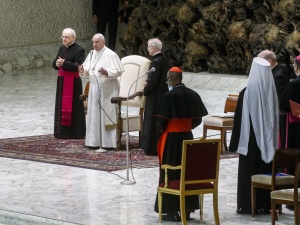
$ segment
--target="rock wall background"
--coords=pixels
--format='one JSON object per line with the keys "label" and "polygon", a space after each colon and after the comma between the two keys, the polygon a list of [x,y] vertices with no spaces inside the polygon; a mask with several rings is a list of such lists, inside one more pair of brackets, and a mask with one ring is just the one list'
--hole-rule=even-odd
{"label": "rock wall background", "polygon": [[207,70],[212,73],[246,74],[251,64],[252,58],[265,49],[273,50],[277,56],[279,62],[289,66],[293,61],[294,57],[300,53],[300,33],[299,29],[300,15],[300,0],[144,0],[140,5],[133,10],[127,29],[122,39],[122,45],[126,54],[138,54],[147,56],[147,40],[154,37],[158,37],[162,40],[164,53],[173,65],[180,66],[186,71],[198,72]]}
{"label": "rock wall background", "polygon": [[92,22],[92,0],[50,0],[8,0],[0,2],[1,11],[0,18],[0,74],[7,73],[12,73],[17,70],[46,67],[51,65],[52,61],[56,55],[61,42],[60,37],[63,29],[67,27],[73,28],[76,32],[78,41],[87,49],[91,49],[91,38],[96,30],[95,26]]}

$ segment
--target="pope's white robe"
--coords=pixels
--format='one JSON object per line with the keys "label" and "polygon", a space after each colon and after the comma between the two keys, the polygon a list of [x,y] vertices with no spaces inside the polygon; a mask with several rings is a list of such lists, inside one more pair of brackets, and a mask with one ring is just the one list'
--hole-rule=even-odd
{"label": "pope's white robe", "polygon": [[[121,75],[124,70],[120,60],[117,54],[105,46],[99,51],[91,50],[83,65],[84,71],[84,75],[89,75],[90,86],[88,96],[88,107],[86,121],[86,130],[85,145],[90,147],[115,148],[117,147],[117,108],[116,104],[111,103],[111,98],[118,96],[119,90],[119,85],[117,77]],[[102,66],[108,73],[108,77],[101,75],[98,71]]]}

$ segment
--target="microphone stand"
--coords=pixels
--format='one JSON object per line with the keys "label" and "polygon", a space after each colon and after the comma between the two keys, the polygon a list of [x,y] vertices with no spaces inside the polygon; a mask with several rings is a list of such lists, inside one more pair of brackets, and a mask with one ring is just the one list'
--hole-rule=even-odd
{"label": "microphone stand", "polygon": [[126,165],[127,171],[126,176],[126,180],[122,181],[121,184],[127,185],[131,185],[137,183],[134,181],[129,180],[129,127],[128,110],[128,105],[129,97],[131,89],[136,82],[143,77],[147,75],[149,74],[147,73],[154,72],[155,70],[155,68],[153,66],[148,72],[141,76],[133,82],[129,89],[127,98],[126,113],[127,124],[126,139]]}

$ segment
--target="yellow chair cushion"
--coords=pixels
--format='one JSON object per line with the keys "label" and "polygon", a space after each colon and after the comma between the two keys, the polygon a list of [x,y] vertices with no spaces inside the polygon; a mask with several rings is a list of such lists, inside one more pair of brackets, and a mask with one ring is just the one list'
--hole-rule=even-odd
{"label": "yellow chair cushion", "polygon": [[[256,175],[252,175],[251,179],[253,183],[254,182],[269,185],[271,185],[272,177],[271,175],[258,174]],[[294,182],[294,176],[290,175],[287,175],[283,176],[276,176],[276,185],[282,185],[293,184]]]}
{"label": "yellow chair cushion", "polygon": [[229,126],[227,127],[232,127],[233,125],[233,123],[234,119],[232,118],[224,118],[213,116],[208,116],[204,118],[203,119],[203,125],[209,126],[224,127]]}
{"label": "yellow chair cushion", "polygon": [[[294,197],[294,189],[283,189],[281,190],[272,191],[271,194],[271,198],[274,199],[280,199],[293,201]],[[300,188],[298,188],[298,201],[300,201],[300,192],[299,194]]]}

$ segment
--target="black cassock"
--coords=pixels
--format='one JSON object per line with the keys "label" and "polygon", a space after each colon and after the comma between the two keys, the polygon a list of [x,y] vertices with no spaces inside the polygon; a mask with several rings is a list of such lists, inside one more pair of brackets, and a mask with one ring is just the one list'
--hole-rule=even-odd
{"label": "black cassock", "polygon": [[[251,176],[257,174],[272,173],[272,162],[266,163],[262,160],[261,155],[261,151],[258,147],[250,116],[250,134],[248,146],[248,153],[246,156],[241,154],[239,156],[238,176],[237,195],[237,210],[241,209],[245,214],[251,214]],[[246,88],[240,92],[235,113],[234,120],[234,124],[231,138],[230,143],[229,150],[233,152],[237,151],[238,145],[239,143],[241,126],[242,116],[243,101],[244,95]],[[256,206],[256,210],[264,210],[264,213],[269,213],[271,208],[270,201],[270,190],[257,189]]]}
{"label": "black cassock", "polygon": [[[71,122],[72,120],[71,126],[65,126],[61,124],[62,98],[63,93],[64,77],[58,75],[57,82],[56,97],[55,106],[54,129],[54,136],[58,138],[75,139],[84,138],[86,130],[84,108],[83,101],[78,98],[82,93],[82,82],[80,77],[74,79],[73,96],[72,107]],[[56,60],[60,57],[65,59],[62,69],[67,71],[74,72],[78,71],[78,66],[84,62],[85,56],[85,50],[76,43],[74,43],[67,48],[66,46],[61,46],[55,59],[52,64],[52,67],[57,70],[56,64]]]}
{"label": "black cassock", "polygon": [[[272,72],[275,84],[278,100],[282,99],[282,97],[287,86],[289,82],[289,77],[288,68],[285,66],[278,64],[272,69]],[[279,122],[280,142],[280,146],[278,147],[284,147],[286,137],[286,116],[285,114],[281,114],[279,117]]]}
{"label": "black cassock", "polygon": [[[157,126],[160,131],[164,131],[168,123],[168,119],[177,119],[188,118],[192,119],[192,129],[193,129],[202,123],[202,117],[208,114],[207,110],[202,101],[201,97],[194,91],[186,87],[182,83],[175,86],[174,89],[166,93],[163,97],[160,104],[157,116]],[[188,132],[176,132],[168,133],[162,159],[162,164],[168,164],[174,166],[181,165],[182,149],[182,144],[183,140],[193,140],[192,130]],[[178,196],[163,194],[162,213],[172,213],[180,211],[180,202]],[[199,201],[198,196],[190,196],[186,198],[186,210],[192,210],[199,209]],[[180,171],[169,171],[168,176],[170,180],[176,180],[180,179]],[[159,184],[163,183],[165,175],[164,170],[160,169],[160,173]],[[157,197],[154,210],[158,212]]]}
{"label": "black cassock", "polygon": [[150,68],[154,67],[156,69],[155,72],[149,73],[147,80],[147,84],[144,88],[144,96],[146,96],[143,126],[141,143],[141,147],[147,155],[157,155],[157,143],[160,135],[156,128],[156,120],[155,115],[157,112],[161,98],[168,91],[168,87],[166,83],[166,78],[168,71],[170,68],[169,64],[165,58],[161,53],[157,53],[154,57],[153,61],[151,63]]}
{"label": "black cassock", "polygon": [[[281,99],[280,100],[280,109],[285,112],[289,113],[291,111],[289,103],[289,100],[293,100],[295,102],[300,103],[300,78],[298,75],[298,77],[289,82],[289,83]],[[287,147],[290,148],[299,148],[300,146],[300,122],[297,122],[293,123],[287,123],[287,131],[288,135],[287,140]]]}

